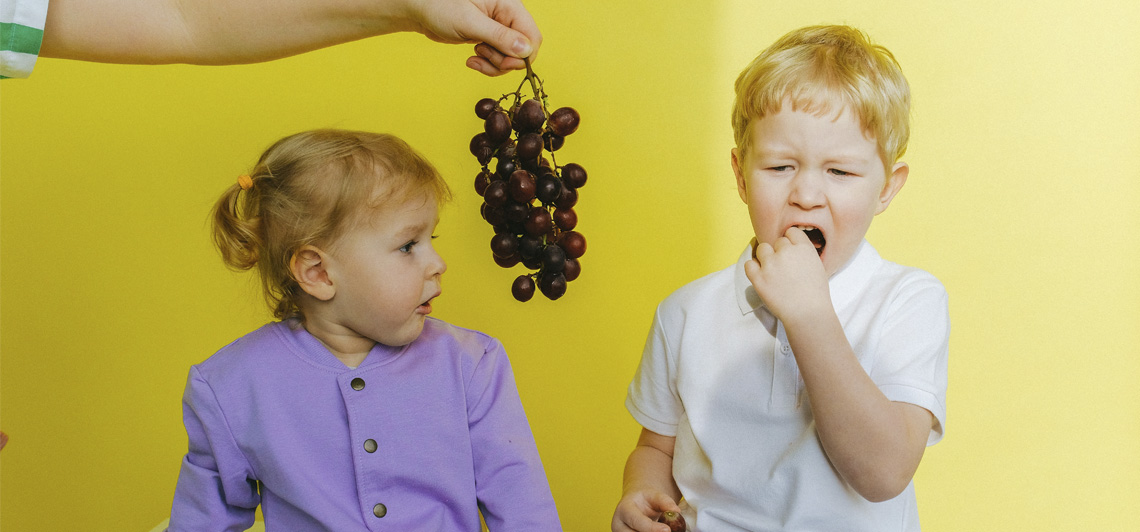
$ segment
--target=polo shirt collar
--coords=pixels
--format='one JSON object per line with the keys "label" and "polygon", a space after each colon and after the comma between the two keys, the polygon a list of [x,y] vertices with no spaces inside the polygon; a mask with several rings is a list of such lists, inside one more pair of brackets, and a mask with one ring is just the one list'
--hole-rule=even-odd
{"label": "polo shirt collar", "polygon": [[[835,309],[842,309],[855,299],[872,277],[882,261],[878,253],[867,241],[863,240],[850,261],[829,278],[829,286],[832,302]],[[744,271],[744,265],[752,257],[752,248],[750,243],[736,262],[734,270],[734,290],[739,308],[742,314],[751,313],[765,307],[764,303],[756,292]]]}

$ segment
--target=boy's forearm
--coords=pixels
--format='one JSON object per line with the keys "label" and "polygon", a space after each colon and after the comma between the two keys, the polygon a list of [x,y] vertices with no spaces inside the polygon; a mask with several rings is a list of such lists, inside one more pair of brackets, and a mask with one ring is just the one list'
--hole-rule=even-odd
{"label": "boy's forearm", "polygon": [[645,490],[652,490],[659,491],[668,495],[675,501],[680,499],[681,495],[672,475],[672,456],[668,455],[656,448],[644,445],[638,445],[631,453],[625,467],[623,479],[623,495],[634,491]]}
{"label": "boy's forearm", "polygon": [[887,500],[899,494],[909,483],[921,459],[932,422],[930,413],[914,405],[892,402],[883,394],[861,366],[846,338],[839,320],[832,311],[798,323],[785,323],[785,329],[805,383],[818,433],[826,453],[846,482],[867,499],[874,501]]}

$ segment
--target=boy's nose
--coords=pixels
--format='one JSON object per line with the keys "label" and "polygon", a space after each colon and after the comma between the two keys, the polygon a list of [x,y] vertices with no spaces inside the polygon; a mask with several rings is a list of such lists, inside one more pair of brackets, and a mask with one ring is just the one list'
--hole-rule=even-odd
{"label": "boy's nose", "polygon": [[821,184],[818,177],[808,172],[804,172],[797,175],[793,180],[789,198],[790,203],[804,209],[810,209],[822,206],[825,202],[825,195]]}

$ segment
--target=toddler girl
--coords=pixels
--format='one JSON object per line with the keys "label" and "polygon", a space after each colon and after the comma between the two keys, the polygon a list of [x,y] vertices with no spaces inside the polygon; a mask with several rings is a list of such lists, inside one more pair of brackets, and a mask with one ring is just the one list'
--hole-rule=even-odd
{"label": "toddler girl", "polygon": [[225,262],[235,269],[257,268],[276,321],[241,337],[191,369],[183,400],[189,447],[178,478],[169,531],[249,529],[260,503],[268,531],[480,531],[480,514],[492,532],[561,530],[556,510],[503,346],[494,338],[429,317],[446,265],[431,244],[440,206],[451,194],[436,169],[402,140],[389,135],[337,130],[316,130],[286,137],[267,149],[251,172],[222,194],[214,209],[214,237]]}

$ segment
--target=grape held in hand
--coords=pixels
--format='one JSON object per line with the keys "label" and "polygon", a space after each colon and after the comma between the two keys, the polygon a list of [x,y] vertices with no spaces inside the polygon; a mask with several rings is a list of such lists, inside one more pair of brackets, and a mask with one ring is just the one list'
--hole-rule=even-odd
{"label": "grape held in hand", "polygon": [[687,532],[687,526],[683,516],[679,512],[667,511],[662,513],[657,522],[666,523],[670,528],[670,532]]}

